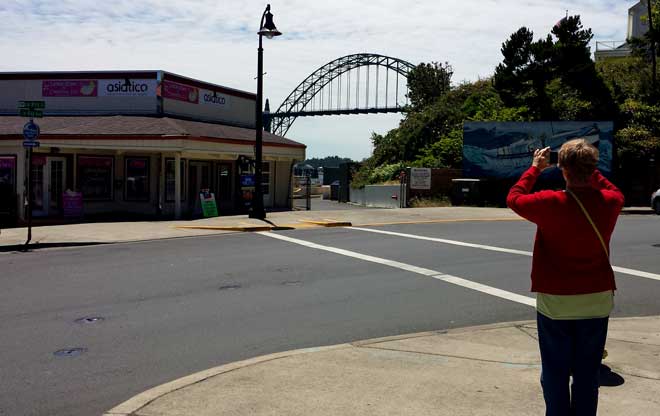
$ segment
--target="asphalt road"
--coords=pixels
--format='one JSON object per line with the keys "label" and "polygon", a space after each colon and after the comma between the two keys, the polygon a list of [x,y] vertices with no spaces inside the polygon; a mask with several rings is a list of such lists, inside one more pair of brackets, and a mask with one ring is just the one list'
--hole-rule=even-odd
{"label": "asphalt road", "polygon": [[[0,253],[0,415],[96,415],[151,387],[217,365],[274,352],[414,332],[535,318],[530,306],[385,265],[256,234],[227,235],[126,244],[35,251],[30,253]],[[529,292],[530,256],[342,228],[287,231],[278,235],[439,271],[524,296],[532,296]],[[526,222],[465,222],[387,226],[373,229],[522,250],[531,251],[534,227]],[[660,218],[655,216],[625,216],[620,219],[612,244],[612,264],[660,274]],[[660,315],[660,280],[617,274],[618,287],[614,316]],[[54,352],[78,347],[86,349],[78,356],[55,356]],[[104,318],[92,323],[75,322],[84,317]]]}

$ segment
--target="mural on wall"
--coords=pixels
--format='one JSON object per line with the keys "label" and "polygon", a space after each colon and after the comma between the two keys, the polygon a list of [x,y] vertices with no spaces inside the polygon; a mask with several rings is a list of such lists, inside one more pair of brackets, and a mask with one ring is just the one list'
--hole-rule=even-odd
{"label": "mural on wall", "polygon": [[[604,175],[610,175],[612,167],[613,122],[468,122],[464,124],[463,167],[463,176],[473,178],[518,178],[531,164],[534,149],[549,147],[556,152],[566,141],[577,138],[584,138],[599,149],[600,157],[598,168]],[[547,170],[544,175],[552,177],[561,175],[556,167]]]}

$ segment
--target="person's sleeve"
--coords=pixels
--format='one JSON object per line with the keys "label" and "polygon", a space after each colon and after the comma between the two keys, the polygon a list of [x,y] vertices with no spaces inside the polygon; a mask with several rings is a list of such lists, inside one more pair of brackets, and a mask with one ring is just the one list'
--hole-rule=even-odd
{"label": "person's sleeve", "polygon": [[544,197],[544,193],[530,193],[536,182],[538,177],[542,171],[536,167],[532,166],[524,173],[518,181],[511,189],[507,197],[507,206],[522,217],[528,220],[538,224],[544,216],[544,212],[547,207],[547,198]]}
{"label": "person's sleeve", "polygon": [[623,193],[612,183],[606,178],[601,174],[599,170],[596,170],[591,178],[591,183],[594,188],[605,192],[611,199],[615,201],[620,208],[624,206],[625,200]]}

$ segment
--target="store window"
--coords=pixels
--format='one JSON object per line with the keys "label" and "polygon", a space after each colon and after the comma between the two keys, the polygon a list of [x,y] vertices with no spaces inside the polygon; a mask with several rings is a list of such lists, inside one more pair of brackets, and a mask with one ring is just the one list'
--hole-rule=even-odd
{"label": "store window", "polygon": [[263,195],[269,195],[270,193],[270,163],[268,162],[263,162],[262,165],[262,191]]}
{"label": "store window", "polygon": [[0,214],[10,213],[14,211],[16,206],[16,198],[15,194],[16,190],[16,156],[0,156]]}
{"label": "store window", "polygon": [[150,179],[149,158],[143,157],[126,157],[125,162],[125,200],[130,201],[149,201],[150,197],[150,191],[149,187]]}
{"label": "store window", "polygon": [[78,187],[82,193],[84,200],[113,200],[113,173],[114,157],[110,156],[78,156],[77,167],[77,181]]}
{"label": "store window", "polygon": [[[175,159],[166,159],[166,202],[173,202],[175,199]],[[181,160],[180,164],[181,168],[181,200],[184,201],[186,200],[186,177],[185,160]]]}

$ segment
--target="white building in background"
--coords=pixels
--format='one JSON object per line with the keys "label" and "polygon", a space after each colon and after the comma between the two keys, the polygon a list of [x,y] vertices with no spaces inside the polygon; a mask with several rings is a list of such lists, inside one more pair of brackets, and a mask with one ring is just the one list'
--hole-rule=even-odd
{"label": "white building in background", "polygon": [[[99,72],[32,72],[0,73],[0,223],[21,221],[26,218],[26,199],[27,169],[30,173],[32,217],[43,217],[56,222],[79,212],[85,217],[201,217],[200,192],[214,192],[219,215],[244,212],[251,201],[254,188],[255,114],[256,94],[200,81],[163,71],[103,71]],[[292,166],[305,158],[306,145],[264,131],[263,154],[263,182],[264,206],[273,209],[285,209],[291,206]],[[44,117],[34,120],[41,127],[40,147],[35,148],[30,166],[26,160],[22,134],[27,118],[19,116],[19,101],[41,101],[45,103]]]}
{"label": "white building in background", "polygon": [[635,38],[641,38],[648,32],[649,26],[646,17],[648,13],[647,0],[641,0],[629,9],[628,14],[628,20],[627,37],[625,41],[596,41],[595,61],[604,59],[626,57],[631,54],[631,47],[627,40]]}

